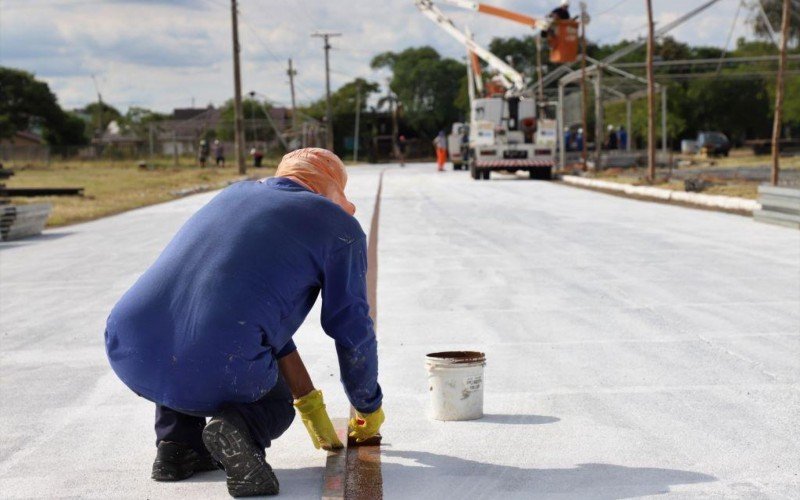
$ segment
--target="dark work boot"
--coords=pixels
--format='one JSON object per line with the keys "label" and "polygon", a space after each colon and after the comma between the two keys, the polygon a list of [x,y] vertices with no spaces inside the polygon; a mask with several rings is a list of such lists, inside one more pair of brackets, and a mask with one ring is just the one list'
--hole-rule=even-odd
{"label": "dark work boot", "polygon": [[161,441],[158,446],[156,458],[153,465],[151,478],[157,481],[178,481],[189,478],[196,472],[215,470],[219,468],[209,454],[200,454],[187,445],[165,441]]}
{"label": "dark work boot", "polygon": [[265,460],[263,450],[259,449],[251,437],[242,419],[236,414],[230,412],[217,417],[212,418],[203,430],[203,440],[206,447],[214,459],[221,463],[227,474],[227,484],[230,495],[234,497],[239,497],[263,495],[277,495],[279,491],[279,483],[270,466]]}

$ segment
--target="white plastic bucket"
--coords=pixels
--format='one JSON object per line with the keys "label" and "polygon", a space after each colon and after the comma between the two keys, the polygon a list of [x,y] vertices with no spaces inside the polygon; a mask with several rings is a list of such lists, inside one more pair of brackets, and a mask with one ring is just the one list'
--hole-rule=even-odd
{"label": "white plastic bucket", "polygon": [[431,399],[431,415],[433,419],[445,421],[474,420],[483,417],[483,375],[485,363],[485,356],[483,352],[467,351],[449,351],[445,352],[430,353],[426,357],[426,366],[428,373],[428,382]]}

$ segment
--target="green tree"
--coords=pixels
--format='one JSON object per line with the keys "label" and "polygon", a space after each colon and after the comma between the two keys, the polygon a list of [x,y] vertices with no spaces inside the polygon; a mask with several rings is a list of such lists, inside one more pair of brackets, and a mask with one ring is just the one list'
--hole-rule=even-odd
{"label": "green tree", "polygon": [[[356,95],[360,91],[360,106],[362,111],[367,110],[367,100],[370,95],[378,92],[380,88],[378,84],[374,82],[370,82],[362,78],[357,78],[352,81],[347,83],[335,91],[331,95],[331,106],[334,117],[338,115],[354,115],[356,107]],[[322,119],[326,116],[326,98],[321,98],[306,108],[306,113],[315,118]]]}
{"label": "green tree", "polygon": [[64,111],[59,105],[56,97],[50,90],[46,83],[36,80],[33,75],[27,72],[10,68],[0,67],[0,137],[12,137],[16,132],[28,130],[36,126],[41,126],[46,141],[52,145],[81,145],[87,142],[84,136],[84,122],[77,117]]}
{"label": "green tree", "polygon": [[55,146],[76,146],[88,144],[88,140],[86,136],[86,122],[80,117],[72,113],[66,112],[59,115],[55,120],[52,127],[45,128],[44,133],[44,137],[48,144]]}
{"label": "green tree", "polygon": [[[359,104],[361,115],[360,145],[367,144],[362,138],[366,136],[368,115],[366,112],[368,100],[371,95],[379,92],[380,88],[379,84],[361,78],[357,78],[339,88],[331,94],[331,104],[333,120],[335,151],[353,150],[351,147],[344,147],[346,139],[353,137],[355,126],[355,116],[357,96],[360,92]],[[304,113],[323,122],[326,116],[326,98],[321,98],[304,109]]]}
{"label": "green tree", "polygon": [[[510,64],[513,68],[522,73],[531,77],[536,75],[536,44],[535,37],[539,35],[529,35],[522,38],[518,38],[514,37],[504,38],[497,37],[492,39],[488,47],[489,51]],[[542,63],[546,68],[549,55],[549,48],[545,41],[542,45]]]}
{"label": "green tree", "polygon": [[132,106],[127,111],[119,120],[119,125],[123,131],[132,133],[139,138],[147,138],[150,130],[150,125],[168,119],[168,115],[150,110],[142,107]]}
{"label": "green tree", "polygon": [[448,128],[455,121],[461,120],[467,110],[458,108],[460,86],[465,84],[465,65],[453,59],[442,58],[434,48],[426,47],[409,48],[399,53],[387,52],[378,55],[370,62],[373,69],[385,68],[391,70],[393,74],[389,87],[398,97],[403,106],[405,120],[418,134],[430,137],[434,136],[439,130]]}
{"label": "green tree", "polygon": [[[787,74],[784,84],[783,122],[797,133],[800,129],[800,77]],[[737,56],[762,56],[767,55],[772,56],[776,55],[777,50],[771,41],[748,41],[742,38],[737,41],[737,46],[732,55]],[[774,112],[776,82],[774,78],[763,78],[763,82],[769,95],[768,99],[769,103],[765,110],[768,114],[770,123]],[[743,72],[747,70],[756,71],[761,71],[767,74],[774,72],[775,63],[758,63],[749,65],[748,68],[738,68],[737,71]],[[800,47],[788,49],[788,54],[800,55]],[[797,66],[789,60],[788,70],[796,70]],[[765,138],[769,136],[769,131],[765,131],[759,137]]]}
{"label": "green tree", "polygon": [[82,114],[90,117],[90,126],[88,132],[93,135],[99,132],[101,133],[105,131],[109,123],[115,121],[120,125],[124,123],[123,116],[119,110],[112,106],[106,103],[94,102],[77,111]]}
{"label": "green tree", "polygon": [[[782,22],[782,10],[783,0],[760,0],[770,24],[778,37],[780,35],[780,29]],[[750,22],[756,35],[760,38],[770,40],[769,30],[763,16],[760,15],[758,5],[754,3],[751,7],[751,13]],[[797,4],[794,0],[789,1],[795,4],[790,6],[790,15],[792,18],[789,23],[789,37],[788,42],[797,45],[800,41],[800,15]]]}
{"label": "green tree", "polygon": [[[242,108],[244,127],[245,142],[254,141],[262,142],[271,140],[276,137],[274,130],[267,120],[267,111],[273,107],[270,102],[251,98],[245,98],[242,102]],[[223,106],[221,110],[221,119],[216,132],[216,137],[222,140],[229,141],[234,140],[235,133],[234,128],[235,112],[233,99],[229,99]]]}

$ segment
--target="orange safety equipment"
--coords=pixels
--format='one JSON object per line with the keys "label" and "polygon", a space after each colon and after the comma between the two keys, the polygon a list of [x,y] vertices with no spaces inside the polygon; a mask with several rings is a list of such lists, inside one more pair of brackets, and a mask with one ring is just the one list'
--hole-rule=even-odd
{"label": "orange safety equipment", "polygon": [[347,175],[345,167],[340,158],[330,151],[320,148],[304,148],[287,153],[282,159],[275,173],[275,177],[285,177],[298,183],[310,190],[331,200],[352,216],[355,212],[355,207],[346,197],[344,191],[347,181]]}
{"label": "orange safety equipment", "polygon": [[550,61],[554,63],[567,63],[575,61],[577,57],[579,41],[579,33],[578,35],[579,23],[575,20],[558,20],[553,23],[551,28],[553,35],[548,37],[548,43],[550,47]]}
{"label": "orange safety equipment", "polygon": [[436,147],[437,166],[439,171],[443,171],[447,158],[447,149]]}

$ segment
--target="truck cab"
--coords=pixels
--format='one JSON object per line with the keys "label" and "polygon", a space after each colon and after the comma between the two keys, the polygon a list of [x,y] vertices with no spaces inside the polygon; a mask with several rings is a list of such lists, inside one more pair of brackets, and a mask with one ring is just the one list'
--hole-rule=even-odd
{"label": "truck cab", "polygon": [[[551,179],[554,162],[554,143],[543,139],[552,135],[552,130],[545,133],[538,133],[535,100],[531,98],[501,95],[474,99],[472,105],[469,144],[471,157],[469,161],[471,175],[475,179],[489,179],[492,170],[509,172],[528,171],[530,179]],[[549,119],[541,125],[551,126]]]}

